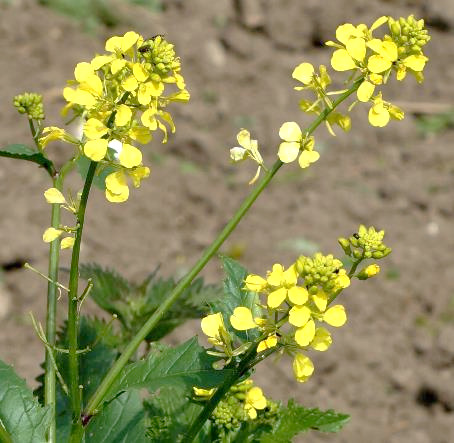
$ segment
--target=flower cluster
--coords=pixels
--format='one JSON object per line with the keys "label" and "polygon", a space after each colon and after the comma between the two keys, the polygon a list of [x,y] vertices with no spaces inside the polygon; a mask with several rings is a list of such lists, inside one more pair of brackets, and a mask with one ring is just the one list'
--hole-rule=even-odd
{"label": "flower cluster", "polygon": [[[101,165],[98,171],[108,167],[114,170],[105,178],[106,198],[112,202],[123,202],[129,198],[128,180],[137,188],[142,180],[150,175],[150,169],[142,164],[142,152],[135,144],[147,144],[152,138],[154,131],[159,130],[163,132],[163,144],[167,141],[168,126],[173,133],[175,127],[170,113],[164,110],[170,102],[186,102],[189,98],[182,75],[179,58],[175,54],[173,46],[160,35],[147,40],[131,30],[122,36],[115,36],[108,39],[105,45],[106,54],[98,55],[89,62],[82,62],[77,65],[74,72],[75,77],[63,91],[64,97],[68,103],[64,109],[65,114],[70,109],[84,121],[82,141],[73,140],[64,130],[54,127],[45,129],[41,142],[43,147],[52,140],[58,139],[77,144],[80,149],[80,154]],[[174,86],[173,91],[167,92],[167,86]]]}
{"label": "flower cluster", "polygon": [[42,95],[35,93],[24,93],[14,97],[13,102],[14,107],[22,114],[26,114],[30,119],[38,120],[42,120],[45,118],[44,114],[44,110],[42,98]]}
{"label": "flower cluster", "polygon": [[243,343],[236,348],[233,331],[257,331],[256,353],[285,352],[293,356],[293,367],[295,378],[300,382],[305,382],[313,374],[314,366],[311,360],[305,353],[310,350],[326,351],[332,343],[331,333],[324,326],[341,327],[347,322],[346,310],[342,304],[332,304],[340,293],[349,286],[352,278],[364,280],[378,274],[381,268],[375,263],[370,264],[360,271],[356,272],[357,267],[363,260],[384,258],[392,251],[383,243],[384,231],[376,231],[374,227],[367,228],[361,224],[357,233],[348,239],[340,238],[339,242],[347,256],[352,259],[352,269],[348,272],[343,266],[343,262],[332,255],[315,254],[311,257],[301,256],[287,268],[280,264],[275,264],[265,277],[251,273],[245,278],[243,290],[256,294],[256,307],[236,306],[228,318],[229,324],[227,329],[222,312],[210,314],[202,319],[201,327],[211,344],[217,349],[208,351],[211,355],[227,358],[227,362],[246,351],[251,342]]}
{"label": "flower cluster", "polygon": [[[263,393],[262,389],[254,385],[250,378],[231,387],[229,391],[221,402],[217,406],[213,413],[212,419],[219,425],[223,425],[228,429],[232,429],[238,427],[244,421],[257,419],[258,411],[262,411],[266,408],[268,403],[266,398]],[[195,387],[193,389],[196,399],[203,400],[209,399],[215,391],[215,388],[207,390]]]}
{"label": "flower cluster", "polygon": [[[336,31],[336,38],[339,42],[327,41],[327,45],[336,48],[331,59],[331,65],[335,71],[351,71],[363,79],[357,91],[357,99],[362,102],[371,102],[372,106],[369,111],[369,122],[374,126],[383,127],[389,122],[391,118],[401,120],[404,116],[403,111],[390,103],[383,100],[381,92],[375,93],[376,87],[386,83],[391,74],[395,72],[397,80],[402,81],[409,72],[414,75],[418,82],[423,82],[423,70],[428,59],[424,54],[422,49],[430,39],[424,25],[424,20],[416,20],[412,15],[407,18],[394,19],[386,16],[381,17],[374,22],[370,28],[363,24],[357,26],[347,23],[338,27]],[[374,36],[373,32],[387,22],[390,33],[381,39]]]}

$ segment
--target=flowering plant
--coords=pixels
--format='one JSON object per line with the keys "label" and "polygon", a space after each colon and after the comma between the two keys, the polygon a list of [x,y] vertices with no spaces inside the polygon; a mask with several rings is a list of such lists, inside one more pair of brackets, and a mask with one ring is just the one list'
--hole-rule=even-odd
{"label": "flowering plant", "polygon": [[[44,110],[40,94],[27,93],[14,97],[14,107],[28,118],[35,147],[16,144],[1,148],[0,156],[32,161],[48,172],[52,184],[43,194],[51,207],[51,225],[43,232],[43,240],[50,245],[48,275],[25,265],[48,280],[48,308],[45,328],[32,317],[34,327],[46,350],[45,370],[35,397],[9,366],[0,361],[0,436],[5,442],[198,441],[289,441],[295,434],[311,429],[336,433],[349,420],[346,414],[303,407],[290,400],[286,406],[271,399],[251,379],[255,366],[271,355],[291,357],[296,382],[307,382],[315,370],[310,353],[327,351],[333,342],[331,327],[338,328],[347,322],[346,308],[337,301],[354,280],[366,280],[380,273],[378,262],[392,251],[384,242],[384,231],[362,225],[352,234],[338,240],[344,256],[338,258],[318,252],[311,256],[300,256],[287,266],[275,262],[266,273],[252,274],[231,258],[221,258],[225,274],[224,287],[205,285],[198,275],[282,167],[298,159],[300,168],[308,168],[320,158],[313,133],[322,122],[333,135],[335,124],[345,131],[351,130],[350,110],[358,103],[369,103],[368,118],[372,126],[381,127],[404,117],[403,111],[383,98],[382,89],[394,74],[398,82],[411,74],[421,83],[427,58],[422,51],[429,38],[422,19],[381,17],[370,26],[346,24],[337,27],[336,40],[325,43],[334,49],[330,64],[335,71],[351,73],[341,90],[329,90],[332,81],[327,68],[303,62],[291,74],[298,83],[297,91],[311,92],[314,99],[301,98],[300,109],[315,118],[304,130],[296,121],[284,122],[279,130],[280,143],[273,166],[267,168],[258,143],[246,128],[240,130],[230,156],[234,163],[249,161],[257,163],[257,170],[249,185],[256,184],[232,218],[185,277],[179,281],[158,279],[155,273],[138,285],[95,265],[80,265],[79,256],[88,199],[93,183],[100,187],[110,203],[123,203],[129,198],[131,183],[134,188],[151,175],[150,166],[144,163],[141,145],[147,145],[161,132],[163,144],[176,127],[167,106],[190,100],[175,47],[160,35],[147,39],[132,31],[106,40],[105,52],[77,65],[63,95],[67,103],[62,114],[82,123],[80,135],[55,126],[44,127]],[[172,349],[159,341],[187,318],[201,318],[201,330],[207,339],[208,348],[201,346],[195,337]],[[46,151],[47,144],[58,140],[70,145],[71,158],[58,170]],[[113,317],[109,322],[81,315],[82,303],[88,296]],[[59,282],[60,249],[72,251],[68,285]],[[56,316],[59,294],[68,293],[67,322],[57,331]],[[68,189],[65,178],[76,168],[84,181],[81,191]],[[338,107],[355,94],[356,98],[344,114]],[[72,216],[71,225],[62,224],[62,208]],[[83,291],[79,287],[79,279],[88,281]],[[143,387],[150,393],[147,397],[138,394]],[[388,25],[381,39],[376,35]]]}

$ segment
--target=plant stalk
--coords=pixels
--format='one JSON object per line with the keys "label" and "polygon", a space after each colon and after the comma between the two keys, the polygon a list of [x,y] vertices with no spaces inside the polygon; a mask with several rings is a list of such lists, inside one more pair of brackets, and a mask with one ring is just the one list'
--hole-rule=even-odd
{"label": "plant stalk", "polygon": [[[126,365],[141,343],[159,322],[163,316],[178,299],[185,290],[218,250],[223,243],[229,236],[258,197],[266,187],[283,164],[280,160],[277,160],[264,177],[245,199],[239,208],[218,236],[213,242],[205,251],[202,256],[169,295],[164,302],[150,317],[132,339],[118,359],[111,368],[88,403],[84,416],[88,419],[96,413],[98,407],[104,399],[113,383],[119,375],[124,366]],[[364,78],[360,78],[344,93],[334,102],[332,108],[325,108],[307,129],[303,133],[310,135],[326,118],[336,107],[357,90]]]}
{"label": "plant stalk", "polygon": [[69,282],[68,322],[69,371],[70,375],[70,393],[73,422],[73,427],[80,427],[81,403],[81,395],[79,385],[79,370],[77,350],[78,348],[78,291],[79,267],[80,249],[87,203],[90,190],[98,162],[91,161],[82,193],[78,210],[76,216],[77,222],[77,226],[72,254]]}

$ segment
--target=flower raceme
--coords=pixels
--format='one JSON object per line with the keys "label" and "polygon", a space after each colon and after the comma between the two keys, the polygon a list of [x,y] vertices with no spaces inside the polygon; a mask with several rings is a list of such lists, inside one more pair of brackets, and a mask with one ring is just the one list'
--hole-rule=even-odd
{"label": "flower raceme", "polygon": [[[101,163],[98,172],[108,167],[114,170],[106,177],[106,198],[112,202],[123,202],[129,198],[129,181],[137,188],[142,180],[150,175],[150,169],[143,165],[143,155],[137,144],[146,144],[151,141],[156,130],[163,132],[163,144],[167,141],[168,130],[174,132],[175,128],[171,115],[165,109],[170,102],[187,102],[189,97],[181,71],[180,59],[175,54],[174,47],[160,35],[146,41],[141,35],[131,31],[121,36],[115,36],[108,39],[105,45],[105,54],[97,55],[89,62],[78,63],[74,71],[74,78],[64,90],[63,95],[68,103],[63,110],[64,115],[71,109],[75,116],[84,119],[82,140],[76,140],[60,128],[45,128],[44,135],[40,141],[43,147],[53,140],[62,140],[77,145],[79,149],[78,156],[84,155],[92,161]],[[112,149],[114,142],[119,149]]]}

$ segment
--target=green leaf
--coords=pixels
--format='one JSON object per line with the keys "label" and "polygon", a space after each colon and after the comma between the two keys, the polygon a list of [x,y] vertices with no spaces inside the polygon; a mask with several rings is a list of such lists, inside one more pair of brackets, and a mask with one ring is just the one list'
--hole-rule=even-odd
{"label": "green leaf", "polygon": [[[172,386],[168,386],[159,390],[159,395],[152,397],[144,402],[145,409],[147,413],[148,429],[148,435],[152,441],[158,441],[161,443],[172,443],[181,440],[181,437],[199,414],[203,408],[203,403],[194,401],[183,389]],[[208,419],[204,426],[199,433],[195,441],[198,443],[209,443],[213,440],[209,439],[211,423]]]}
{"label": "green leaf", "polygon": [[25,381],[18,376],[11,367],[0,360],[0,422],[11,437],[10,441],[20,443],[40,443],[46,441],[45,435],[47,431],[50,421],[50,410],[41,406],[36,398],[33,397],[33,393],[26,385]]}
{"label": "green leaf", "polygon": [[252,329],[240,332],[232,328],[230,324],[230,317],[236,307],[241,306],[248,307],[252,312],[254,317],[260,317],[261,311],[257,294],[253,292],[244,289],[244,282],[248,274],[247,270],[236,261],[228,257],[222,257],[222,262],[225,274],[226,274],[223,287],[224,291],[224,296],[215,301],[210,304],[212,313],[221,312],[223,315],[225,324],[230,333],[236,335],[241,341],[252,341],[258,338],[260,334],[259,329]]}
{"label": "green leaf", "polygon": [[104,407],[100,413],[91,419],[86,429],[86,443],[121,443],[134,442],[136,443],[149,441],[146,435],[145,413],[140,396],[138,391],[133,390],[123,393]]}
{"label": "green leaf", "polygon": [[40,152],[22,144],[12,144],[0,149],[0,157],[6,157],[30,161],[35,163],[44,168],[49,174],[52,178],[56,172],[53,163]]}
{"label": "green leaf", "polygon": [[145,388],[152,392],[169,386],[185,388],[187,393],[192,393],[192,387],[211,388],[218,386],[230,374],[230,370],[215,370],[212,366],[217,359],[207,354],[205,349],[198,344],[196,336],[175,348],[170,348],[160,345],[151,351],[146,359],[125,366],[117,380],[110,390],[110,398],[114,398],[117,393],[132,388],[136,389]]}
{"label": "green leaf", "polygon": [[350,417],[345,414],[338,413],[332,410],[322,411],[316,408],[310,409],[297,405],[293,400],[289,400],[287,407],[281,409],[279,413],[279,419],[271,431],[259,439],[261,443],[290,443],[292,438],[299,433],[312,429],[327,432],[337,432],[348,422]]}

